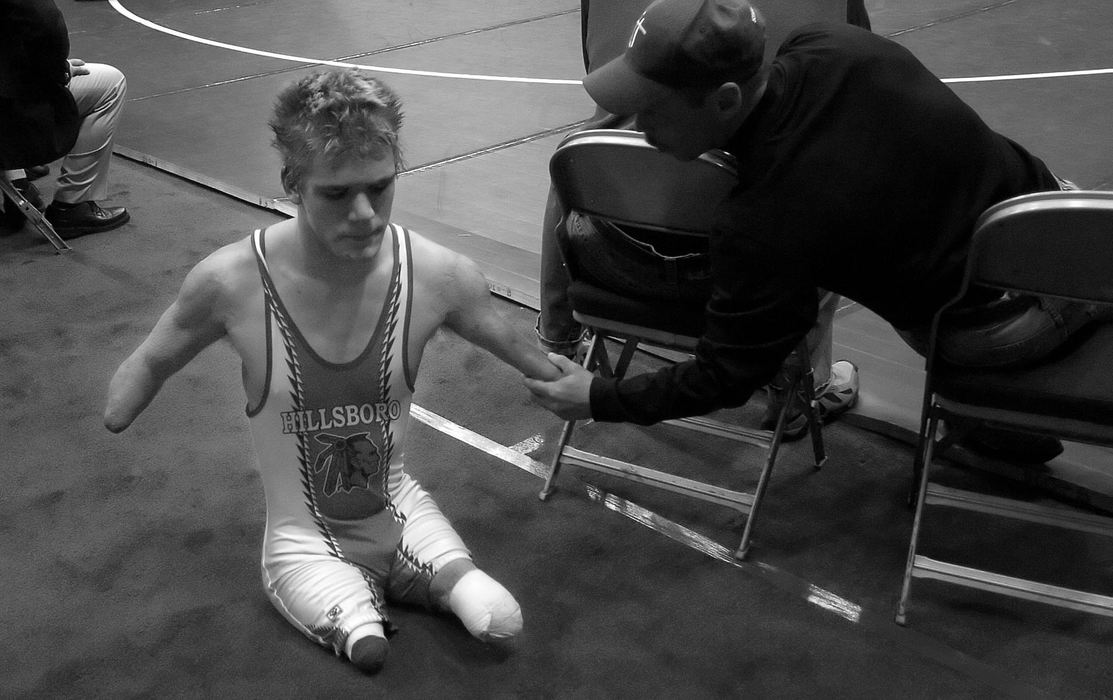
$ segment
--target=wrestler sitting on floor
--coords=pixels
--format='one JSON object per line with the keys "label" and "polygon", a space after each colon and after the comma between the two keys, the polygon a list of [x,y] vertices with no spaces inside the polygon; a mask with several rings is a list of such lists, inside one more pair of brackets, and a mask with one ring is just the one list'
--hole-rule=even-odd
{"label": "wrestler sitting on floor", "polygon": [[522,629],[522,615],[513,595],[474,564],[467,548],[428,494],[403,469],[403,450],[415,377],[428,339],[443,325],[532,377],[554,379],[560,374],[528,338],[519,335],[495,309],[484,278],[472,262],[389,221],[401,156],[398,139],[402,108],[394,92],[374,79],[349,70],[314,73],[281,92],[271,124],[283,161],[282,180],[298,215],[215,252],[190,271],[178,296],[143,343],[118,369],[109,388],[104,424],[115,433],[125,429],[152,400],[166,380],[205,347],[225,337],[240,355],[251,426],[267,503],[267,520],[262,563],[264,586],[273,604],[294,626],[317,643],[344,653],[365,672],[377,672],[386,658],[391,627],[383,605],[386,598],[453,611],[475,637],[487,641],[513,638]]}

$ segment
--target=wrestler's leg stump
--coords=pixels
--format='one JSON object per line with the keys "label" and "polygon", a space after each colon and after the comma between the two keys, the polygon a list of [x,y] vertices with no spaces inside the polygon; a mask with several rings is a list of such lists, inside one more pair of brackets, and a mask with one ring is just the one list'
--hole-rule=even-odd
{"label": "wrestler's leg stump", "polygon": [[456,615],[474,637],[483,641],[506,643],[514,639],[522,631],[523,621],[520,606],[511,594],[500,584],[467,559],[461,558],[448,563],[439,571],[430,584],[430,592],[433,598]]}
{"label": "wrestler's leg stump", "polygon": [[384,665],[390,649],[381,624],[376,623],[362,626],[352,631],[348,639],[345,650],[348,657],[353,664],[365,673],[372,674],[379,672]]}

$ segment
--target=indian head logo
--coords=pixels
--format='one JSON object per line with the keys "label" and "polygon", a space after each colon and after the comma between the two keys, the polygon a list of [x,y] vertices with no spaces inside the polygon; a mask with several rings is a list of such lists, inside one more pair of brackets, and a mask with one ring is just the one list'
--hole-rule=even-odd
{"label": "indian head logo", "polygon": [[381,471],[381,450],[371,441],[369,433],[363,432],[344,437],[322,432],[314,436],[317,441],[325,445],[316,458],[313,465],[313,472],[319,474],[324,472],[322,491],[326,496],[332,496],[342,491],[348,493],[357,488],[364,489],[370,488],[370,480]]}

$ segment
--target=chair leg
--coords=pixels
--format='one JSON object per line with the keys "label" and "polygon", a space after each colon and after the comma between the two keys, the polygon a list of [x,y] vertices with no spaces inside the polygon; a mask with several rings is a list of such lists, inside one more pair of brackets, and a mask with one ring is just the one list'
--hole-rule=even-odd
{"label": "chair leg", "polygon": [[[917,499],[918,486],[924,469],[919,450],[917,452],[914,458],[912,478],[909,487],[906,500],[908,508],[914,509]],[[917,442],[922,442],[922,436]]]}
{"label": "chair leg", "polygon": [[799,391],[803,397],[803,404],[807,412],[808,428],[814,455],[814,466],[818,471],[825,463],[827,458],[822,431],[822,422],[820,418],[819,407],[815,395],[813,372],[809,363],[803,362],[802,370],[797,376],[796,382],[798,386],[792,392]]}
{"label": "chair leg", "polygon": [[631,337],[623,343],[623,347],[618,360],[614,365],[613,374],[614,378],[619,378],[624,377],[627,370],[640,343],[639,339]]}
{"label": "chair leg", "polygon": [[[958,443],[978,425],[974,423],[956,423],[952,421],[947,421],[947,434],[937,438],[938,426],[931,433],[931,438],[934,443],[932,449],[933,453],[941,455],[946,453],[951,447]],[[914,507],[916,495],[916,487],[920,480],[920,476],[924,468],[924,464],[921,460],[922,453],[918,449],[913,466],[913,478],[908,497],[909,508]],[[924,427],[918,440],[924,440],[923,433],[928,428]],[[933,407],[929,406],[926,411],[931,411]],[[942,422],[941,415],[937,422]]]}
{"label": "chair leg", "polygon": [[591,350],[588,352],[593,354],[594,358],[592,362],[584,365],[587,370],[593,372],[598,371],[601,377],[609,379],[614,377],[613,371],[608,352],[604,340],[601,338],[592,340]]}
{"label": "chair leg", "polygon": [[59,254],[73,249],[55,231],[50,223],[9,181],[6,177],[0,177],[0,189],[8,198],[24,215],[32,226],[51,243]]}
{"label": "chair leg", "polygon": [[[783,438],[784,429],[787,422],[788,412],[791,401],[786,401],[781,407],[763,466],[753,496],[753,501],[744,526],[742,536],[735,557],[740,560],[744,560],[748,556],[751,544],[752,533],[757,514],[769,482]],[[797,377],[796,382],[803,380],[805,384],[812,382],[810,377],[800,373]],[[798,390],[794,385],[790,391]]]}
{"label": "chair leg", "polygon": [[[932,414],[933,394],[930,388],[930,380],[926,381],[921,401],[921,408],[919,430],[917,438],[917,449],[914,457],[912,478],[909,485],[907,500],[908,507],[913,508],[916,501],[917,488],[923,469],[922,452],[920,448],[928,435],[928,428],[929,418]],[[931,376],[931,362],[929,361],[926,368],[929,380]],[[934,432],[931,437],[934,441]]]}
{"label": "chair leg", "polygon": [[778,433],[770,446],[768,454],[759,477],[758,483],[753,494],[753,502],[749,512],[746,517],[742,535],[737,549],[734,555],[737,560],[745,560],[748,556],[751,546],[752,534],[758,511],[768,484],[775,461],[780,442],[780,437]]}
{"label": "chair leg", "polygon": [[[797,364],[788,391],[788,396],[792,397],[799,393],[807,416],[815,459],[815,468],[820,469],[826,460],[826,455],[818,406],[815,396],[813,373],[806,345],[802,342],[795,353]],[[783,435],[788,417],[788,410],[793,401],[784,401],[781,407],[763,466],[753,496],[753,502],[745,523],[741,540],[734,557],[743,561],[749,554],[753,527],[783,440]]]}
{"label": "chair leg", "polygon": [[555,490],[555,482],[559,472],[564,448],[570,440],[577,421],[571,420],[564,423],[551,463],[549,472],[544,485],[538,496],[541,501],[547,501]]}
{"label": "chair leg", "polygon": [[[565,422],[559,437],[546,481],[538,496],[541,501],[546,501],[556,489],[555,485],[556,479],[559,473],[564,450],[570,441],[577,421],[572,420]],[[610,375],[610,364],[606,354],[604,340],[601,333],[597,332],[593,334],[589,348],[582,361],[582,366],[590,371],[598,364],[600,368],[605,374]]]}
{"label": "chair leg", "polygon": [[915,509],[909,548],[895,620],[902,626],[907,624],[907,610],[913,572],[920,533],[928,483],[935,444],[935,437],[939,420],[937,413],[929,408],[930,414],[926,427],[919,439],[917,447],[917,463],[920,467],[918,485],[915,503]]}

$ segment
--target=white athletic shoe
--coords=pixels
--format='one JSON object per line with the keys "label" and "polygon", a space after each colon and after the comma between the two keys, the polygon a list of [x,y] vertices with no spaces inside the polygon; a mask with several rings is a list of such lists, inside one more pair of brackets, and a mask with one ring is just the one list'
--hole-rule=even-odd
{"label": "white athletic shoe", "polygon": [[[851,361],[839,360],[832,364],[828,381],[824,384],[816,388],[816,397],[821,424],[831,422],[856,404],[859,392],[859,376],[858,369]],[[799,439],[807,432],[808,425],[807,418],[803,411],[801,397],[797,394],[794,398],[794,404],[790,406],[782,439],[788,441]],[[762,430],[773,430],[784,398],[776,395],[776,389],[769,387],[769,402],[761,424]]]}

